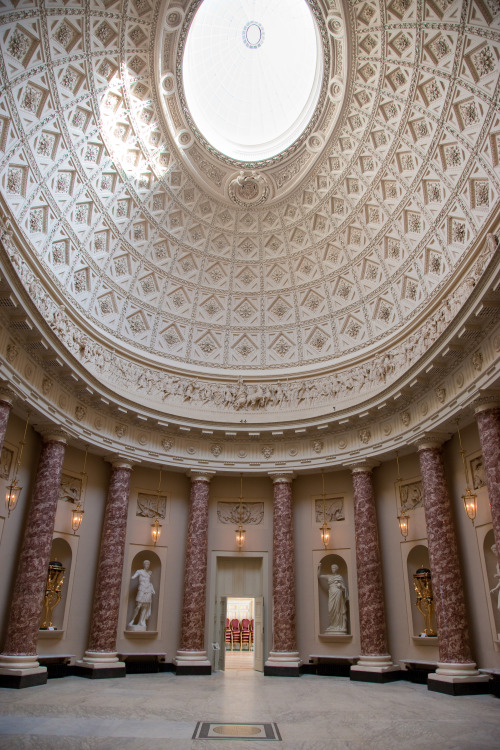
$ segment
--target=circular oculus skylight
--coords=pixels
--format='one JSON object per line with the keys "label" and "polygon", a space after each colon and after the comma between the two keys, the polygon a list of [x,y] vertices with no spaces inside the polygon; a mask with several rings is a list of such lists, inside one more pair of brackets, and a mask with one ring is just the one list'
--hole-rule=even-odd
{"label": "circular oculus skylight", "polygon": [[312,116],[320,94],[323,72],[322,46],[316,24],[306,0],[204,0],[195,15],[189,29],[184,49],[182,70],[185,98],[193,120],[203,137],[216,149],[232,159],[251,162],[271,158],[288,148],[303,132]]}

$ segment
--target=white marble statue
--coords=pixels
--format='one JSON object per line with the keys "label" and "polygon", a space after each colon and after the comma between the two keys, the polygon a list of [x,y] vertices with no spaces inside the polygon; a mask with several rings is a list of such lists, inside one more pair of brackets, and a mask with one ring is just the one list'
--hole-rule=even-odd
{"label": "white marble statue", "polygon": [[321,566],[318,567],[318,578],[322,586],[328,585],[328,601],[329,625],[325,632],[332,633],[347,634],[347,609],[348,591],[344,579],[340,574],[338,565],[334,564],[331,567],[331,574],[320,574]]}
{"label": "white marble statue", "polygon": [[[144,560],[143,568],[138,570],[132,575],[131,580],[139,576],[139,583],[136,598],[136,606],[132,617],[128,627],[133,630],[140,631],[147,631],[147,621],[151,614],[151,609],[152,597],[155,592],[154,588],[151,582],[150,560]],[[138,616],[139,618],[137,623],[134,622]]]}

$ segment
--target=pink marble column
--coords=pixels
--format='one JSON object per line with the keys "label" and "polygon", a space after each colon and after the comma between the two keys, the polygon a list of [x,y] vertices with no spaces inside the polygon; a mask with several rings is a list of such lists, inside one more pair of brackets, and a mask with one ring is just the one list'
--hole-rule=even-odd
{"label": "pink marble column", "polygon": [[432,435],[424,437],[417,445],[419,456],[431,573],[439,644],[439,656],[438,669],[429,679],[452,683],[457,680],[470,680],[481,681],[472,659],[464,597],[464,588],[460,569],[458,549],[451,504],[446,481],[441,448],[441,438]]}
{"label": "pink marble column", "polygon": [[2,450],[6,432],[8,421],[10,414],[12,406],[12,402],[5,395],[0,392],[0,454]]}
{"label": "pink marble column", "polygon": [[475,412],[483,458],[489,501],[490,501],[494,535],[499,565],[500,565],[500,406],[496,403],[486,403],[477,407]]}
{"label": "pink marble column", "polygon": [[88,648],[82,661],[77,666],[93,669],[117,669],[124,672],[124,664],[119,662],[116,650],[116,643],[126,536],[126,531],[132,466],[129,462],[117,457],[111,457],[112,468],[104,517],[99,555]]}
{"label": "pink marble column", "polygon": [[356,556],[361,654],[357,665],[351,668],[351,678],[360,680],[362,673],[382,675],[384,680],[393,677],[390,673],[400,670],[393,665],[387,646],[386,623],[380,547],[378,534],[375,498],[372,476],[372,465],[367,462],[353,467],[352,472],[353,479],[354,517],[356,544]]}
{"label": "pink marble column", "polygon": [[199,472],[191,471],[190,503],[186,549],[184,580],[184,595],[182,617],[180,646],[175,659],[177,674],[210,674],[211,668],[205,647],[205,624],[207,572],[209,483],[214,472]]}
{"label": "pink marble column", "polygon": [[47,679],[40,679],[35,675],[46,675],[46,669],[39,666],[36,656],[36,648],[52,542],[66,442],[63,434],[54,427],[53,431],[44,431],[42,448],[27,518],[13,591],[6,636],[3,652],[0,656],[0,674],[7,675],[11,672],[19,678],[32,677],[26,684],[39,684]]}
{"label": "pink marble column", "polygon": [[296,641],[295,569],[295,561],[292,510],[292,472],[271,473],[274,491],[273,506],[273,647],[265,664],[265,675],[285,675],[294,676],[299,674],[300,659]]}

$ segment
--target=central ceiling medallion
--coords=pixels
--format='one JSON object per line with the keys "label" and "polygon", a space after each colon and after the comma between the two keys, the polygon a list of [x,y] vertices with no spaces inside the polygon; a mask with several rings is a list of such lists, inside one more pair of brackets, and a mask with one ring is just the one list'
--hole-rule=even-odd
{"label": "central ceiling medallion", "polygon": [[264,30],[261,24],[255,21],[249,21],[244,25],[242,36],[244,45],[251,49],[257,49],[263,44],[265,36]]}
{"label": "central ceiling medallion", "polygon": [[182,80],[186,103],[197,130],[220,153],[239,162],[254,163],[271,158],[284,151],[301,136],[311,119],[317,106],[323,83],[323,45],[316,20],[306,0],[254,0],[250,4],[242,0],[203,0],[191,21],[183,51]]}

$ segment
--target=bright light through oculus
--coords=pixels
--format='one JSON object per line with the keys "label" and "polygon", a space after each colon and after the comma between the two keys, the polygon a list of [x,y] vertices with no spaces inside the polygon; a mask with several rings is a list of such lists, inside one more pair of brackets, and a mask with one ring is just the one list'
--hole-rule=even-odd
{"label": "bright light through oculus", "polygon": [[313,16],[305,0],[204,0],[195,15],[188,33],[183,56],[183,83],[186,100],[193,120],[204,138],[223,154],[240,161],[257,161],[271,157],[283,151],[297,139],[306,127],[314,111],[320,93],[323,71],[321,43]]}

